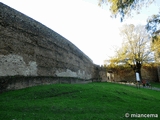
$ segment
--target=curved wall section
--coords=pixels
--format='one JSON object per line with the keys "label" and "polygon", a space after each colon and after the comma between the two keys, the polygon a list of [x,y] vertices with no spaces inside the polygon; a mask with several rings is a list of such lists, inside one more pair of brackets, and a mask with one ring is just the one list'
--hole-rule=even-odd
{"label": "curved wall section", "polygon": [[90,58],[87,56],[79,49],[73,44],[69,41],[57,33],[38,22],[15,10],[7,6],[0,2],[0,76],[13,76],[17,75],[28,76],[43,76],[66,77],[74,77],[84,79],[89,79],[94,78],[95,66]]}

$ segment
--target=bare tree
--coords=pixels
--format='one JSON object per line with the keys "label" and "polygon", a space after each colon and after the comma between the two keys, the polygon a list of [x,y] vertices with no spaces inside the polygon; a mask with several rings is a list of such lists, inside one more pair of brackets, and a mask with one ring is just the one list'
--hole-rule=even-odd
{"label": "bare tree", "polygon": [[117,50],[116,51],[116,56],[111,59],[115,59],[114,60],[110,60],[116,62],[117,64],[124,65],[129,65],[134,71],[134,72],[139,74],[140,80],[142,79],[141,74],[141,68],[144,63],[154,62],[154,57],[152,52],[151,49],[150,45],[150,41],[149,37],[145,28],[146,27],[141,25],[135,26],[131,24],[129,25],[124,25],[121,30],[121,34],[123,38],[123,43],[121,48]]}

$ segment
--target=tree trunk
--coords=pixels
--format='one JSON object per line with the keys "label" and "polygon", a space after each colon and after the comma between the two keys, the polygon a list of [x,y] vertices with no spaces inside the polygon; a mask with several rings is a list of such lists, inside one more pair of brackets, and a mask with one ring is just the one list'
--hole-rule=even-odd
{"label": "tree trunk", "polygon": [[135,72],[139,74],[140,81],[142,81],[141,70],[141,66],[143,65],[139,62],[136,62],[136,67],[135,65],[136,69],[135,67]]}
{"label": "tree trunk", "polygon": [[[137,63],[135,65],[131,65],[132,68],[135,74],[136,81],[142,81],[141,70],[141,66],[143,65],[139,62],[135,62]],[[140,80],[137,80],[137,76],[138,78]]]}
{"label": "tree trunk", "polygon": [[142,81],[141,70],[141,68],[137,68],[135,72],[136,73],[140,74],[139,75],[140,81]]}

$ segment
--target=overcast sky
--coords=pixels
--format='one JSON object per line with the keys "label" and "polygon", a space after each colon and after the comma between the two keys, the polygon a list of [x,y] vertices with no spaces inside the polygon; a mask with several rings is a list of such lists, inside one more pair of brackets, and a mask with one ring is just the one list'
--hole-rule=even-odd
{"label": "overcast sky", "polygon": [[141,14],[133,16],[135,17],[133,18],[127,19],[122,23],[120,23],[120,19],[112,19],[110,16],[110,12],[104,7],[103,9],[99,7],[98,8],[97,0],[0,0],[0,2],[4,3],[17,10],[29,16],[45,25],[53,30],[57,32],[77,46],[80,49],[89,57],[92,59],[95,64],[103,64],[104,60],[110,58],[107,56],[111,56],[114,54],[113,50],[113,46],[120,46],[121,42],[122,42],[121,38],[119,34],[119,27],[123,24],[127,22],[129,23],[138,24],[142,23],[145,24],[146,20],[150,15],[158,13],[158,6],[160,6],[160,4],[155,4],[151,5],[148,9],[142,9]]}

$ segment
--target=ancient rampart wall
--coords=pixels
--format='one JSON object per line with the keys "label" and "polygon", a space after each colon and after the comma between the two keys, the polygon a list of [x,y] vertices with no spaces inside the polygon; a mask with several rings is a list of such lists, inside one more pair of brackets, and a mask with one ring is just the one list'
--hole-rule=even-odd
{"label": "ancient rampart wall", "polygon": [[87,56],[79,49],[73,44],[69,41],[57,33],[38,22],[27,16],[7,6],[0,2],[0,76],[14,76],[18,75],[23,76],[43,76],[66,77],[71,77],[83,79],[91,79],[95,77],[95,66],[90,58]]}
{"label": "ancient rampart wall", "polygon": [[[151,68],[151,66],[145,67],[147,66],[143,66],[141,70],[141,72],[142,80],[146,80],[150,82],[159,82],[158,76],[157,67],[152,66]],[[121,81],[135,82],[136,81],[136,77],[134,71],[131,69],[126,70],[128,69],[124,70],[121,70],[114,73],[114,81],[118,82]]]}

